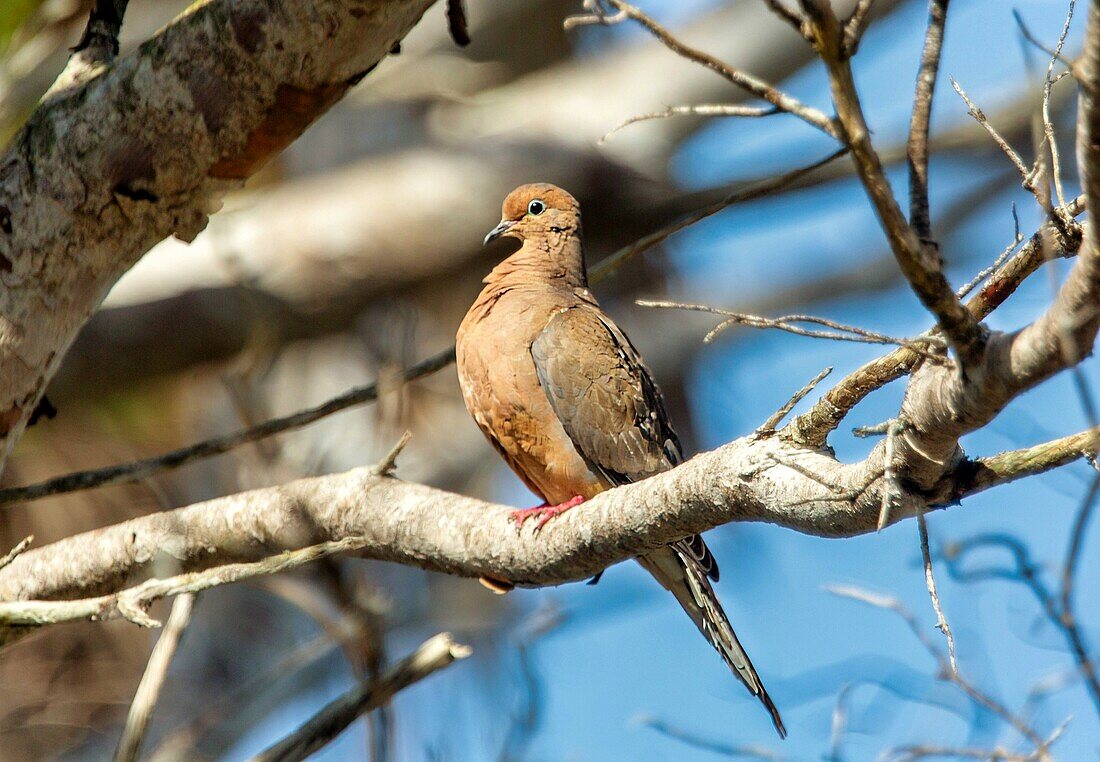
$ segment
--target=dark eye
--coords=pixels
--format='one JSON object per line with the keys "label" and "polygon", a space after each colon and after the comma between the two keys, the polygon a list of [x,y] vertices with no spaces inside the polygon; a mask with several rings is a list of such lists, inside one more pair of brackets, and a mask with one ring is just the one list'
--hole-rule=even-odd
{"label": "dark eye", "polygon": [[540,215],[546,210],[546,206],[544,202],[538,199],[530,200],[527,210],[529,215]]}

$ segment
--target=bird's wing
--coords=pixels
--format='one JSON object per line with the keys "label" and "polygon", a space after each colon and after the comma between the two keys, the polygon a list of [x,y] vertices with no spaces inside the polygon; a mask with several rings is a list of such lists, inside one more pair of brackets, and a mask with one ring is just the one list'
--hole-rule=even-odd
{"label": "bird's wing", "polygon": [[581,304],[557,313],[532,344],[531,351],[539,381],[565,431],[589,466],[616,486],[664,471],[682,460],[680,444],[667,417],[660,392],[636,350],[613,322],[596,308]]}
{"label": "bird's wing", "polygon": [[[638,480],[670,468],[683,459],[680,444],[666,414],[662,396],[635,348],[615,324],[596,308],[583,304],[564,310],[553,317],[531,346],[538,379],[567,435],[591,468],[616,485]],[[738,639],[709,581],[718,579],[718,569],[712,555],[700,536],[691,536],[637,559],[675,598],[734,673],[767,708],[781,737],[786,732],[777,710]]]}

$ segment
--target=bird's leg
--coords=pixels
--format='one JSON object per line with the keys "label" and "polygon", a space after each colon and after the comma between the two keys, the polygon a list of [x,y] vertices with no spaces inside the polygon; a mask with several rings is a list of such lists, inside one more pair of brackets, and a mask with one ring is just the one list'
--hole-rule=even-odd
{"label": "bird's leg", "polygon": [[549,521],[586,501],[583,496],[578,495],[565,502],[555,505],[544,504],[530,508],[511,511],[510,516],[516,524],[520,529],[529,518],[537,518],[536,531],[540,529]]}

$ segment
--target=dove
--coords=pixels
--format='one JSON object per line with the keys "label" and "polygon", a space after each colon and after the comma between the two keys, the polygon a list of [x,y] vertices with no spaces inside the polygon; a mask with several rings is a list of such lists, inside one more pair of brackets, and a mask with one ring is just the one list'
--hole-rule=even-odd
{"label": "dove", "polygon": [[[485,285],[461,323],[456,336],[457,367],[464,403],[481,430],[510,468],[545,504],[512,513],[520,528],[533,518],[537,528],[603,491],[671,469],[683,460],[681,445],[667,415],[661,392],[633,344],[600,306],[588,286],[582,244],[580,206],[569,192],[548,183],[522,185],[504,199],[501,222],[485,237],[485,243],[504,236],[520,240],[520,248],[497,265],[483,281]],[[711,583],[719,579],[718,565],[702,538],[697,534],[637,557],[637,561],[673,596],[736,676],[765,707],[781,737],[787,735],[780,714],[737,637]]]}

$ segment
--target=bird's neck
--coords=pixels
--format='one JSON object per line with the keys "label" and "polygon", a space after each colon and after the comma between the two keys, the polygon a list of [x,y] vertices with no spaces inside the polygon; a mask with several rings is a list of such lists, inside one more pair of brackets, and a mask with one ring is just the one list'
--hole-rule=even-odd
{"label": "bird's neck", "polygon": [[525,241],[520,249],[497,265],[484,280],[487,285],[486,291],[536,284],[558,287],[569,290],[587,287],[587,275],[579,236],[569,235],[556,240],[538,241]]}

